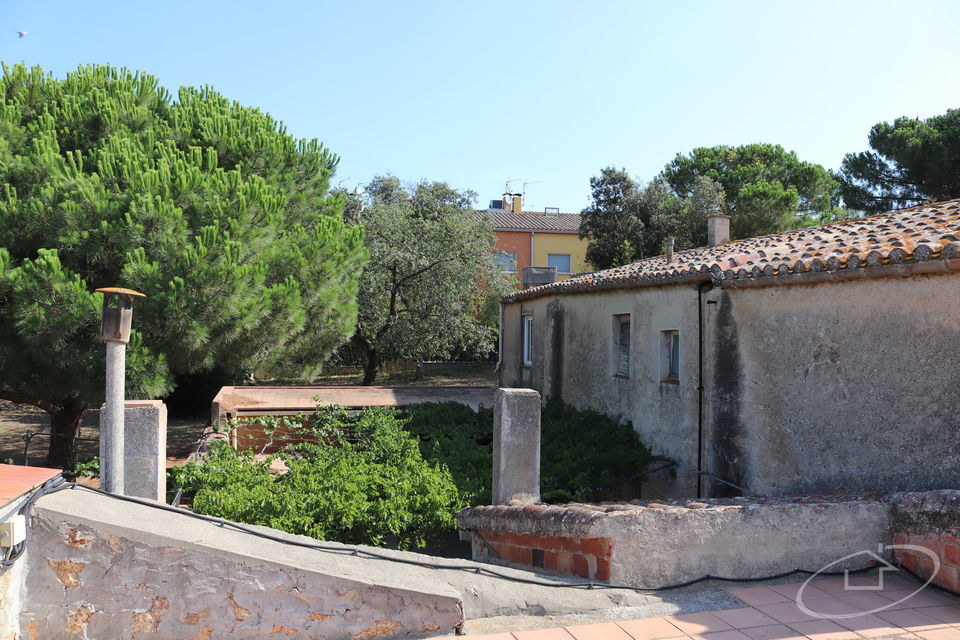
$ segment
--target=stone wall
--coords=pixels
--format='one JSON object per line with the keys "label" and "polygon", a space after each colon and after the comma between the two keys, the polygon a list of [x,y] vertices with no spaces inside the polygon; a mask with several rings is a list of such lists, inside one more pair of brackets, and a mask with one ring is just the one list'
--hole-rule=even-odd
{"label": "stone wall", "polygon": [[418,583],[389,562],[388,571],[372,562],[360,572],[338,555],[262,539],[181,515],[118,501],[112,498],[76,490],[45,496],[34,509],[20,628],[25,640],[72,637],[186,639],[291,637],[372,639],[377,638],[414,638],[451,633],[463,621],[461,597],[455,590],[441,583]]}
{"label": "stone wall", "polygon": [[[931,578],[934,583],[960,593],[960,491],[936,491],[923,493],[906,493],[895,496],[893,503],[893,522],[895,553],[897,559],[903,566],[924,579]],[[920,547],[927,550],[937,558],[938,567],[927,553],[906,546]]]}
{"label": "stone wall", "polygon": [[[801,568],[815,571],[855,553],[873,553],[892,538],[889,503],[877,498],[832,497],[785,500],[726,500],[688,501],[669,504],[646,502],[618,505],[511,505],[468,508],[458,514],[458,526],[473,532],[473,551],[475,560],[520,567],[542,567],[547,572],[593,579],[620,586],[654,588],[681,583],[708,575],[737,578],[756,578]],[[863,567],[872,556],[863,555],[834,565],[832,570]]]}

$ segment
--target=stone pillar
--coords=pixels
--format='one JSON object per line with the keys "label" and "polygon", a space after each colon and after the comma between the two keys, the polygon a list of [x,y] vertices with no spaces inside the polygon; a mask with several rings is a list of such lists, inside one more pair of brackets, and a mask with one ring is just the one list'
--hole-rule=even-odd
{"label": "stone pillar", "polygon": [[100,472],[101,488],[109,493],[124,494],[124,415],[122,407],[125,391],[125,342],[109,341],[106,344],[106,402],[100,417]]}
{"label": "stone pillar", "polygon": [[531,503],[540,501],[540,458],[541,402],[540,393],[531,389],[518,389],[500,388],[495,392],[494,409],[492,500],[493,504],[506,504],[513,499]]}
{"label": "stone pillar", "polygon": [[[124,452],[123,461],[125,474],[122,494],[166,502],[166,458],[167,412],[165,404],[159,400],[146,400],[138,401],[126,400],[124,407]],[[105,410],[101,409],[101,421]]]}

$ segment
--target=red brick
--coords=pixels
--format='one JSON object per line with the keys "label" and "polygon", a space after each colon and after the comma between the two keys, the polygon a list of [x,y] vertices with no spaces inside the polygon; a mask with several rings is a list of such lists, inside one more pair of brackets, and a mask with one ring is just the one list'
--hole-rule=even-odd
{"label": "red brick", "polygon": [[528,547],[522,547],[517,549],[518,557],[517,562],[524,565],[528,566],[532,566],[532,549]]}
{"label": "red brick", "polygon": [[502,540],[502,533],[495,531],[479,531],[478,533],[489,542],[498,542]]}
{"label": "red brick", "polygon": [[944,546],[944,550],[943,559],[945,563],[956,567],[960,567],[960,544],[946,543]]}
{"label": "red brick", "polygon": [[582,542],[582,553],[591,554],[597,557],[609,557],[612,542],[610,538],[590,537],[588,538],[584,538]]}
{"label": "red brick", "polygon": [[914,552],[898,549],[895,553],[897,560],[907,569],[911,571],[915,571],[917,566],[917,559]]}
{"label": "red brick", "polygon": [[941,566],[939,571],[933,582],[954,591],[960,591],[960,568],[951,566]]}
{"label": "red brick", "polygon": [[507,551],[508,561],[512,563],[520,563],[520,548],[514,545],[509,545]]}
{"label": "red brick", "polygon": [[566,552],[558,552],[557,571],[559,572],[569,574],[573,574],[573,562],[574,554]]}
{"label": "red brick", "polygon": [[903,533],[897,533],[894,537],[894,545],[901,545],[906,544],[909,538],[907,534]]}
{"label": "red brick", "polygon": [[594,579],[602,581],[608,581],[610,578],[610,561],[605,558],[597,558],[597,570]]}
{"label": "red brick", "polygon": [[582,554],[575,554],[573,557],[573,573],[579,577],[588,578],[590,577],[589,566],[586,557]]}
{"label": "red brick", "polygon": [[545,550],[544,553],[544,569],[553,571],[558,569],[558,552],[549,550]]}
{"label": "red brick", "polygon": [[582,548],[582,543],[580,538],[568,538],[564,537],[558,539],[562,549],[566,551],[575,552],[580,552]]}

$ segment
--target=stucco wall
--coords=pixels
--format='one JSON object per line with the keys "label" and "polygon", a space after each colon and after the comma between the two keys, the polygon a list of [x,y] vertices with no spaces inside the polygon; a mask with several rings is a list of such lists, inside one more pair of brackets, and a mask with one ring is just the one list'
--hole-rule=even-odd
{"label": "stucco wall", "polygon": [[920,490],[960,487],[960,285],[960,273],[797,286],[733,289],[715,293],[717,305],[706,305],[709,347],[707,386],[710,391],[705,449],[709,469],[760,494]]}
{"label": "stucco wall", "polygon": [[[695,285],[643,289],[642,291],[616,291],[537,299],[505,305],[503,386],[530,386],[550,398],[556,389],[565,402],[579,409],[591,409],[632,422],[640,437],[655,453],[668,456],[685,465],[696,466],[698,354],[697,292]],[[628,378],[617,377],[614,335],[614,315],[629,314],[631,319],[631,372]],[[661,381],[661,347],[662,331],[679,330],[681,343],[680,377],[676,384]],[[532,367],[521,366],[521,314],[532,313],[534,320],[534,363]],[[560,345],[559,357],[555,346]]]}
{"label": "stucco wall", "polygon": [[[703,294],[703,469],[760,496],[842,491],[851,493],[960,488],[960,279],[958,273],[810,284],[708,290]],[[571,405],[630,420],[646,444],[694,474],[698,466],[699,379],[698,295],[695,283],[571,294],[509,303],[504,308],[502,385],[532,387],[548,397],[558,396]],[[631,313],[632,372],[628,380],[614,377],[613,315]],[[660,333],[677,328],[681,336],[681,374],[677,385],[664,384],[660,375]],[[521,314],[534,316],[534,364],[521,366]],[[708,495],[725,495],[730,487],[710,482],[704,487]]]}

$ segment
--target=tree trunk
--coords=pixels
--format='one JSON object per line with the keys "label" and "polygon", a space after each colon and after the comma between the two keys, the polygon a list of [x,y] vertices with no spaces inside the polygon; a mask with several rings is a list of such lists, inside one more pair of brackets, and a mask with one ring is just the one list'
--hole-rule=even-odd
{"label": "tree trunk", "polygon": [[58,406],[56,411],[49,411],[51,419],[50,445],[46,463],[46,467],[68,469],[77,463],[79,426],[86,409],[72,404]]}
{"label": "tree trunk", "polygon": [[415,371],[415,381],[421,381],[425,380],[425,366],[423,361],[418,359]]}
{"label": "tree trunk", "polygon": [[368,386],[373,385],[377,375],[381,367],[382,363],[379,352],[373,348],[367,348],[365,353],[366,357],[366,362],[364,370],[364,377],[361,385]]}

